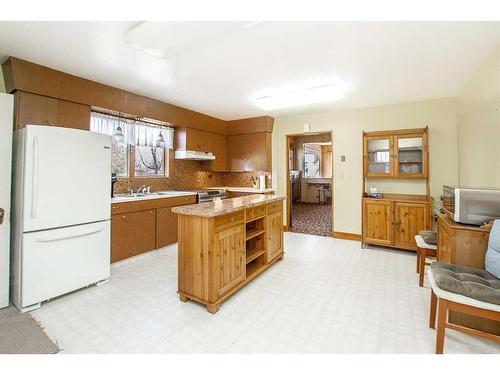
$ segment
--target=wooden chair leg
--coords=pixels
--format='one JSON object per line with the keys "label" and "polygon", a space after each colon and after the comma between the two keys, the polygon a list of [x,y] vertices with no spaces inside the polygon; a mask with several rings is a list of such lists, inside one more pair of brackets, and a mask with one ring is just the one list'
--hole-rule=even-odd
{"label": "wooden chair leg", "polygon": [[435,329],[437,304],[437,297],[432,289],[431,290],[430,310],[429,323],[429,327],[433,329]]}
{"label": "wooden chair leg", "polygon": [[419,273],[420,256],[420,250],[421,249],[417,248],[416,257],[416,272]]}
{"label": "wooden chair leg", "polygon": [[448,307],[447,306],[447,301],[443,299],[439,299],[438,303],[437,316],[437,320],[436,343],[436,354],[443,354],[445,334],[445,329],[447,318]]}
{"label": "wooden chair leg", "polygon": [[422,287],[423,287],[424,278],[425,270],[425,265],[426,253],[424,249],[420,254],[419,261],[419,286]]}

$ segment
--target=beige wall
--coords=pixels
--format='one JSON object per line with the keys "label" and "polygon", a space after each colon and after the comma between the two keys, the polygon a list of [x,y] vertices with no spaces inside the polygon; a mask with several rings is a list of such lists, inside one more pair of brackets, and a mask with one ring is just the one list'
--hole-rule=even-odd
{"label": "beige wall", "polygon": [[476,71],[461,92],[457,100],[458,116],[459,152],[459,179],[460,185],[482,187],[500,187],[500,45],[483,63]]}
{"label": "beige wall", "polygon": [[[362,130],[370,131],[396,129],[429,127],[430,176],[431,186],[431,195],[439,199],[443,184],[458,184],[457,106],[455,98],[440,99],[346,111],[335,111],[276,118],[273,136],[273,185],[281,195],[286,193],[286,167],[285,163],[287,159],[285,146],[286,134],[303,133],[303,123],[309,123],[313,132],[333,130],[334,186],[334,231],[361,234],[361,202],[362,178]],[[395,181],[391,182],[375,181],[379,191],[392,192],[425,193],[424,185],[420,182],[412,181]],[[347,161],[341,162],[341,155],[345,155]]]}

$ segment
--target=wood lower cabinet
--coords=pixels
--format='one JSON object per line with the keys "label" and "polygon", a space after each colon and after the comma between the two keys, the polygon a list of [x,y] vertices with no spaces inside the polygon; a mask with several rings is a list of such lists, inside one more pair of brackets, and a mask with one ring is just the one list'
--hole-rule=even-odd
{"label": "wood lower cabinet", "polygon": [[217,294],[220,298],[228,291],[236,286],[245,280],[245,227],[243,223],[214,234],[213,239],[214,267],[214,285],[217,290]]}
{"label": "wood lower cabinet", "polygon": [[392,202],[379,200],[363,200],[363,242],[368,243],[386,246],[390,246],[393,242],[392,208]]}
{"label": "wood lower cabinet", "polygon": [[363,216],[362,214],[363,243],[392,247],[416,251],[415,235],[421,230],[430,229],[431,225],[430,218],[430,203],[427,197],[423,196],[407,196],[407,200],[403,200],[404,195],[397,195],[397,199],[391,199],[391,195],[387,194],[383,199],[362,198],[362,204]]}
{"label": "wood lower cabinet", "polygon": [[394,202],[393,206],[394,212],[394,225],[395,229],[394,244],[395,247],[413,250],[416,250],[415,236],[422,230],[430,228],[430,218],[429,205],[424,203]]}
{"label": "wood lower cabinet", "polygon": [[178,269],[178,291],[182,302],[193,300],[205,304],[209,312],[213,313],[217,312],[221,303],[235,292],[264,271],[275,262],[283,258],[284,253],[283,238],[283,202],[279,200],[268,204],[264,203],[250,208],[243,207],[238,211],[223,215],[211,217],[188,214],[179,214]]}
{"label": "wood lower cabinet", "polygon": [[111,262],[115,262],[121,260],[177,242],[177,214],[173,213],[171,207],[196,203],[196,195],[178,197],[133,201],[127,202],[113,203],[111,207]]}
{"label": "wood lower cabinet", "polygon": [[177,237],[178,225],[177,214],[173,213],[171,207],[165,207],[163,208],[158,208],[156,211],[156,248],[163,247],[177,242]]}
{"label": "wood lower cabinet", "polygon": [[137,255],[155,249],[156,247],[155,239],[156,229],[156,214],[155,210],[145,210],[143,211],[131,212],[112,216],[111,223],[112,228],[111,233],[111,262],[113,262]]}
{"label": "wood lower cabinet", "polygon": [[271,260],[275,258],[283,253],[283,213],[282,209],[270,214],[267,217],[267,259]]}

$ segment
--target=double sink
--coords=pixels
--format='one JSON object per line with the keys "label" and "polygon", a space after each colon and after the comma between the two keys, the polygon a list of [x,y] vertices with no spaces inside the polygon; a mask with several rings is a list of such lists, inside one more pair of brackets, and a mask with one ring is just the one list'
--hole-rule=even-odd
{"label": "double sink", "polygon": [[139,198],[152,198],[183,196],[196,194],[192,192],[182,191],[177,191],[171,190],[173,191],[165,191],[138,193],[129,193],[115,194],[114,197],[121,200],[126,199],[133,200]]}

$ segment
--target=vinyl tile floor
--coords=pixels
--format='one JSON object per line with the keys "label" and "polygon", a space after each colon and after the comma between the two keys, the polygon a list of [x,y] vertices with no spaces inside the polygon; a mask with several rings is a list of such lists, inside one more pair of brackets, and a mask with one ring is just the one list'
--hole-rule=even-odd
{"label": "vinyl tile floor", "polygon": [[[414,254],[382,249],[361,249],[358,242],[294,233],[285,233],[285,259],[274,265],[221,305],[220,311],[214,315],[208,313],[204,306],[194,302],[180,303],[177,293],[177,251],[174,245],[111,265],[111,282],[98,287],[90,287],[44,303],[41,308],[31,313],[41,324],[63,353],[434,353],[435,331],[428,328],[428,316],[430,291],[427,281],[424,289],[418,286]],[[445,342],[445,353],[500,353],[500,344],[447,330]]]}

